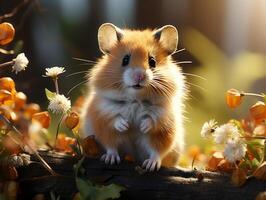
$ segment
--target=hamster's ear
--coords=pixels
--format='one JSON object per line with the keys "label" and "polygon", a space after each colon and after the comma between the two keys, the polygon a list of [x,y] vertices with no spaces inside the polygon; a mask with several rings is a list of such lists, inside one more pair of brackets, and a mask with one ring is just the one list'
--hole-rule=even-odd
{"label": "hamster's ear", "polygon": [[155,39],[156,39],[162,44],[163,48],[167,51],[169,55],[173,53],[174,53],[177,48],[178,40],[178,32],[176,28],[174,26],[170,25],[166,25],[159,29],[154,31],[154,35]]}
{"label": "hamster's ear", "polygon": [[101,25],[98,30],[98,42],[100,50],[104,53],[109,53],[110,49],[123,37],[123,31],[114,25],[110,23],[105,23]]}

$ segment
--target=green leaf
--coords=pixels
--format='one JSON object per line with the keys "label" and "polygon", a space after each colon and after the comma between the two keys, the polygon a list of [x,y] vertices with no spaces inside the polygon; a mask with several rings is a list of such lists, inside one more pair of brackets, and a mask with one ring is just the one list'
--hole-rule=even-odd
{"label": "green leaf", "polygon": [[[74,170],[76,177],[76,184],[79,191],[80,197],[81,200],[100,200],[115,199],[120,197],[120,192],[124,190],[125,188],[121,186],[119,186],[115,184],[111,184],[107,186],[103,186],[95,185],[90,181],[86,179],[83,176],[82,178],[77,176],[79,173],[77,172],[83,172],[80,170],[84,170],[84,168],[82,168],[82,164],[84,160],[85,157],[83,157],[83,158],[79,160],[77,164],[74,166]],[[85,173],[80,173],[83,174]]]}
{"label": "green leaf", "polygon": [[247,144],[247,147],[250,152],[251,152],[255,159],[256,157],[257,160],[261,160],[262,154],[261,156],[255,146],[251,145],[252,144]]}
{"label": "green leaf", "polygon": [[116,185],[117,184],[111,184],[107,186],[101,186],[93,185],[89,180],[85,180],[80,178],[76,178],[76,182],[78,190],[79,190],[80,194],[82,200],[100,200],[115,199],[120,197],[120,192],[124,190],[124,187]]}
{"label": "green leaf", "polygon": [[46,88],[45,89],[45,93],[48,100],[52,100],[50,99],[55,98],[53,97],[57,94],[54,92],[52,92]]}
{"label": "green leaf", "polygon": [[260,164],[260,163],[255,157],[251,162],[252,169],[254,170],[258,168]]}

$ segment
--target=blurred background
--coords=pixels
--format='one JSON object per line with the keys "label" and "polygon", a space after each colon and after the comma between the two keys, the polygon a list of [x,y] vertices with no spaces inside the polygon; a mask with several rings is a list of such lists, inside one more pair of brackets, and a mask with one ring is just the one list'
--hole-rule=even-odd
{"label": "blurred background", "polygon": [[[0,5],[0,15],[10,12],[16,7],[21,4],[15,15],[2,21],[12,22],[16,29],[15,39],[10,45],[2,47],[7,50],[12,49],[24,52],[30,61],[29,67],[24,71],[16,75],[8,70],[0,70],[1,76],[10,76],[16,81],[17,89],[26,93],[30,102],[39,103],[45,110],[47,106],[44,88],[55,90],[51,79],[42,77],[46,67],[61,66],[66,68],[66,73],[61,76],[59,83],[61,92],[65,94],[73,87],[85,80],[83,72],[69,77],[66,76],[76,72],[85,71],[92,67],[92,64],[82,65],[85,63],[72,59],[77,58],[88,59],[94,61],[101,56],[97,42],[97,30],[102,23],[110,22],[122,28],[142,29],[149,28],[158,28],[169,23],[176,26],[179,32],[179,42],[178,49],[186,49],[175,54],[174,59],[178,61],[192,61],[191,64],[180,64],[186,74],[190,90],[190,98],[187,103],[186,123],[187,131],[186,142],[188,146],[193,145],[205,146],[206,142],[200,137],[201,126],[206,121],[213,118],[224,124],[231,118],[243,118],[247,115],[249,106],[258,100],[253,98],[248,98],[239,108],[232,110],[225,105],[225,90],[233,88],[249,92],[266,92],[266,0],[260,0],[223,0],[219,1],[207,0],[66,0],[1,0]],[[69,95],[73,101],[84,92],[84,85],[80,85]],[[12,60],[16,55],[0,55],[0,62]]]}

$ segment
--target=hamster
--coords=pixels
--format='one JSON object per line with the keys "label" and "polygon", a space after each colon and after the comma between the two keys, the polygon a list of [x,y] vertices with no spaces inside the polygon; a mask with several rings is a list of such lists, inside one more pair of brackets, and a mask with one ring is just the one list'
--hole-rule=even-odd
{"label": "hamster", "polygon": [[159,170],[161,166],[171,167],[176,166],[179,155],[182,151],[184,146],[184,131],[183,120],[184,102],[186,94],[185,79],[179,66],[174,63],[171,56],[176,50],[178,42],[178,34],[177,30],[174,26],[168,25],[156,30],[123,30],[110,23],[106,23],[101,25],[98,31],[98,41],[100,49],[104,54],[90,72],[88,77],[89,81],[89,88],[84,105],[82,109],[82,127],[85,137],[93,135],[106,151],[100,158],[107,164],[119,163],[121,159],[124,155],[132,155],[137,161],[142,163],[142,167],[149,171]]}

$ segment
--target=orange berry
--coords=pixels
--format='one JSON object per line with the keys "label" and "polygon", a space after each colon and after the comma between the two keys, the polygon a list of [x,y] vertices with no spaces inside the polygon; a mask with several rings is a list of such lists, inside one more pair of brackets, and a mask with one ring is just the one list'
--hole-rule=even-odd
{"label": "orange berry", "polygon": [[33,114],[32,119],[32,120],[36,120],[37,121],[41,124],[43,128],[48,128],[50,124],[51,120],[51,118],[48,112],[46,111],[42,112],[41,112]]}
{"label": "orange berry", "polygon": [[40,111],[40,106],[38,104],[33,103],[25,105],[25,112],[24,112],[26,117],[30,119],[31,117],[32,119],[32,115]]}
{"label": "orange berry", "polygon": [[249,109],[250,113],[250,114],[257,124],[258,124],[264,121],[265,119],[266,121],[266,106],[264,102],[260,101],[259,101],[255,104]]}
{"label": "orange berry", "polygon": [[243,95],[241,95],[241,94],[238,90],[234,89],[231,89],[227,91],[226,94],[226,102],[229,108],[235,108],[241,104]]}
{"label": "orange berry", "polygon": [[27,99],[27,97],[23,92],[19,92],[17,93],[16,93],[14,97],[15,107],[14,109],[17,110],[21,110],[19,109],[23,108],[26,103]]}
{"label": "orange berry", "polygon": [[8,91],[12,93],[14,93],[15,89],[15,82],[9,77],[2,77],[4,78],[0,78],[0,87],[1,91],[3,89]]}
{"label": "orange berry", "polygon": [[5,22],[0,24],[0,45],[4,45],[9,43],[14,39],[15,31],[15,30],[12,24]]}
{"label": "orange berry", "polygon": [[78,125],[79,121],[79,115],[75,112],[73,111],[67,115],[65,119],[65,123],[66,127],[70,128],[68,129],[72,129],[74,128]]}
{"label": "orange berry", "polygon": [[12,93],[7,90],[1,89],[0,92],[0,102],[3,102],[7,100],[12,100],[13,98],[12,94],[10,94]]}

